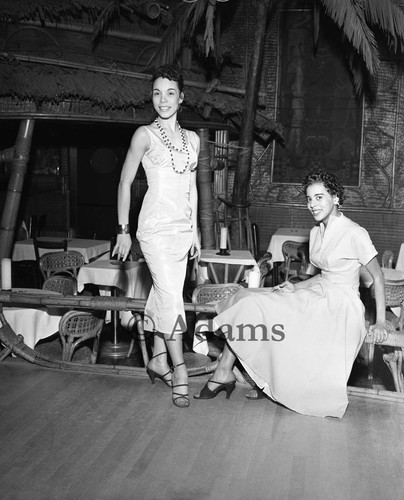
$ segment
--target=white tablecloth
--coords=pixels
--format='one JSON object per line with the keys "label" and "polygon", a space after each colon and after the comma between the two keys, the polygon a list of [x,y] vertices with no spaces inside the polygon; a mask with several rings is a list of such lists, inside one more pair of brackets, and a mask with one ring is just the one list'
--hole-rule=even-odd
{"label": "white tablecloth", "polygon": [[[7,321],[15,333],[23,335],[25,344],[31,348],[34,349],[36,343],[40,340],[48,337],[58,332],[60,319],[67,310],[55,307],[39,308],[30,307],[26,308],[21,307],[3,307],[3,313]],[[57,292],[32,289],[26,289],[25,291],[31,293],[39,293],[52,294]],[[19,291],[23,293],[25,292],[17,289],[12,291]]]}
{"label": "white tablecloth", "polygon": [[[82,291],[85,284],[94,284],[100,286],[100,293],[109,293],[112,287],[117,288],[123,292],[125,296],[134,298],[147,299],[152,283],[151,276],[145,262],[135,262],[127,261],[123,262],[115,260],[97,260],[81,267],[78,274],[78,292]],[[132,315],[131,311],[121,311],[120,315],[121,323],[124,327],[129,325]]]}
{"label": "white tablecloth", "polygon": [[268,247],[267,251],[271,253],[273,262],[283,262],[284,258],[282,252],[282,246],[284,242],[290,240],[300,242],[306,242],[309,240],[310,228],[278,228],[272,236]]}
{"label": "white tablecloth", "polygon": [[[106,240],[72,238],[68,240],[68,250],[74,250],[83,254],[86,263],[87,263],[100,258],[109,259],[110,241]],[[35,260],[35,253],[32,239],[16,241],[14,247],[12,255],[12,261]],[[61,237],[45,237],[42,239],[59,241],[64,239]],[[40,255],[49,252],[56,251],[58,250],[44,249],[40,249]]]}
{"label": "white tablecloth", "polygon": [[246,250],[234,250],[230,251],[230,255],[218,255],[219,250],[215,249],[202,249],[200,259],[198,265],[197,276],[196,278],[197,284],[203,284],[209,280],[208,273],[208,265],[215,264],[236,265],[241,266],[240,273],[244,267],[257,265],[257,263],[250,251]]}

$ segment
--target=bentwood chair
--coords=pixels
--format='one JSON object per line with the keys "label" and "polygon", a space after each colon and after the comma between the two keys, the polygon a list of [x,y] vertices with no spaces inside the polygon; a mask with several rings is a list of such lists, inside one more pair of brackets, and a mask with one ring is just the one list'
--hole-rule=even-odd
{"label": "bentwood chair", "polygon": [[[204,304],[212,302],[217,302],[227,298],[239,291],[244,289],[244,287],[236,283],[227,283],[223,284],[199,284],[194,290],[192,296],[192,304]],[[218,358],[217,357],[222,353],[213,346],[209,344],[209,356]],[[204,322],[208,319],[205,313],[200,313],[197,317],[197,322]],[[203,335],[200,340],[197,335],[198,342],[204,342]]]}
{"label": "bentwood chair", "polygon": [[386,268],[393,268],[394,257],[395,255],[393,251],[388,249],[383,252],[381,262],[381,267]]}
{"label": "bentwood chair", "polygon": [[35,272],[36,276],[35,278],[36,284],[39,288],[41,285],[41,278],[40,274],[42,274],[42,282],[45,278],[40,269],[40,250],[55,250],[66,251],[67,249],[68,243],[67,239],[54,240],[38,239],[35,235],[33,241],[34,248],[36,261],[36,268]]}
{"label": "bentwood chair", "polygon": [[71,361],[75,350],[78,345],[89,339],[94,339],[91,357],[91,363],[96,363],[98,352],[100,335],[104,322],[103,318],[91,312],[72,310],[65,313],[62,317],[59,324],[59,333],[62,344],[62,361]]}
{"label": "bentwood chair", "polygon": [[[380,345],[385,351],[384,347],[391,347],[390,352],[383,353],[383,360],[391,371],[396,392],[404,392],[404,382],[402,369],[403,359],[404,337],[404,281],[390,282],[386,281],[385,286],[385,293],[386,307],[400,307],[400,318],[394,317],[393,321],[386,321],[388,336],[385,342],[375,342],[372,332],[369,330],[364,340],[368,345],[368,355],[369,359],[368,366],[368,379],[372,381],[373,377],[374,353],[375,345]],[[371,290],[373,296],[374,290],[372,285]],[[394,316],[391,312],[390,318]]]}
{"label": "bentwood chair", "polygon": [[308,242],[300,242],[288,240],[282,244],[282,253],[284,257],[283,280],[298,281],[308,278],[304,274],[309,262],[309,246]]}
{"label": "bentwood chair", "polygon": [[57,275],[55,274],[46,279],[43,284],[42,289],[45,290],[57,292],[63,295],[77,295],[77,280],[74,276],[69,276]]}
{"label": "bentwood chair", "polygon": [[68,251],[52,252],[43,254],[39,259],[39,268],[44,280],[55,274],[59,274],[72,276],[76,279],[79,270],[85,263],[83,255],[77,251],[72,250]]}

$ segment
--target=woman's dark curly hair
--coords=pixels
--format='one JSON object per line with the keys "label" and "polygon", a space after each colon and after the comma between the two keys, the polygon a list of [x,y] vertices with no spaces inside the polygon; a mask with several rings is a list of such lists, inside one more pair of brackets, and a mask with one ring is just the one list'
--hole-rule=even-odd
{"label": "woman's dark curly hair", "polygon": [[323,169],[318,169],[312,171],[305,176],[302,182],[303,189],[305,194],[307,194],[307,188],[313,184],[322,183],[328,192],[333,196],[337,196],[339,199],[339,205],[342,205],[344,198],[344,193],[345,189],[339,180],[337,176]]}
{"label": "woman's dark curly hair", "polygon": [[160,78],[165,78],[171,81],[177,82],[180,92],[182,92],[184,87],[184,83],[183,76],[181,71],[178,67],[171,65],[167,64],[156,68],[153,74],[151,80],[153,84],[156,79]]}

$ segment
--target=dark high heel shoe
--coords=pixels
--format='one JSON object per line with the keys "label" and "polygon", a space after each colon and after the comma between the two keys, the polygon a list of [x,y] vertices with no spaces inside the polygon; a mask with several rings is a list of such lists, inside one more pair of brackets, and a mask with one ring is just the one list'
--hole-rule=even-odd
{"label": "dark high heel shoe", "polygon": [[[150,368],[146,367],[146,371],[151,380],[152,384],[156,383],[155,382],[155,378],[158,378],[162,380],[168,387],[172,387],[172,383],[171,376],[169,380],[165,379],[170,374],[172,374],[172,370],[170,370],[164,374],[160,374]],[[150,359],[152,359],[166,353],[161,353],[154,356]]]}
{"label": "dark high heel shoe", "polygon": [[[221,391],[226,391],[226,399],[229,399],[231,394],[235,388],[236,381],[225,383],[220,383],[213,380],[209,380],[205,385],[199,394],[200,395],[194,395],[194,399],[212,399],[216,397]],[[208,385],[209,381],[211,383],[217,384],[218,388],[217,386],[214,390],[209,389]]]}
{"label": "dark high heel shoe", "polygon": [[[175,384],[177,385],[172,385],[173,392],[172,393],[172,400],[174,405],[180,408],[186,408],[190,406],[189,394],[188,393],[184,394],[180,393],[174,391],[175,388],[185,386],[188,388],[188,384]],[[175,368],[180,366],[185,365],[185,361],[181,363],[172,367]]]}

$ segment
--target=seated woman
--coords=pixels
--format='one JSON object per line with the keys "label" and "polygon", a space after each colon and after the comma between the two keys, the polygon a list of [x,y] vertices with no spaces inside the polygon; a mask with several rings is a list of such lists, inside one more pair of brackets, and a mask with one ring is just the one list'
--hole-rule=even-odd
{"label": "seated woman", "polygon": [[294,284],[287,282],[274,287],[243,290],[217,304],[216,327],[221,329],[227,340],[223,355],[212,377],[199,394],[195,395],[195,399],[212,399],[221,391],[226,391],[228,398],[236,385],[232,369],[236,356],[256,384],[270,398],[297,412],[308,415],[342,417],[348,405],[347,392],[347,382],[354,362],[366,334],[364,308],[359,296],[359,269],[364,264],[373,277],[376,303],[376,324],[372,326],[377,341],[386,340],[384,278],[376,256],[377,252],[366,230],[345,216],[338,210],[344,199],[344,188],[336,176],[323,170],[317,170],[304,177],[303,184],[308,207],[316,222],[310,233],[310,260],[320,273],[305,281]]}

